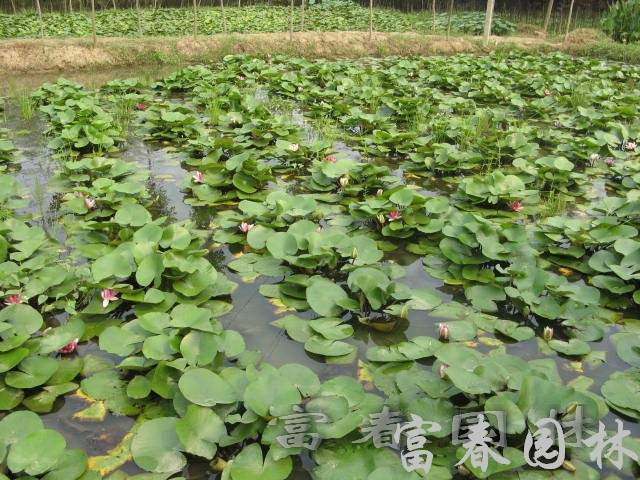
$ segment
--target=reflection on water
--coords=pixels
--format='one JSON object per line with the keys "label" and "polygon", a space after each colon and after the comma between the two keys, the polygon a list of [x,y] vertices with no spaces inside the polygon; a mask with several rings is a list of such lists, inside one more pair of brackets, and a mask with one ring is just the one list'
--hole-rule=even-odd
{"label": "reflection on water", "polygon": [[134,137],[128,140],[121,156],[125,160],[137,163],[150,172],[149,182],[147,186],[152,197],[151,213],[155,216],[167,216],[170,221],[179,221],[191,218],[192,210],[190,206],[184,203],[185,194],[181,189],[181,184],[187,175],[186,171],[182,168],[179,154],[171,149],[148,145],[139,138]]}

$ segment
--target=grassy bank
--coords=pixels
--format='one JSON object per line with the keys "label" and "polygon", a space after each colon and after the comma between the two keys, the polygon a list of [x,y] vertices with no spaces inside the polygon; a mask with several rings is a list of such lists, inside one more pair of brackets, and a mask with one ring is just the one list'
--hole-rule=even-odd
{"label": "grassy bank", "polygon": [[181,65],[218,61],[226,55],[244,53],[259,56],[283,54],[312,58],[355,58],[369,56],[453,54],[462,52],[481,53],[497,50],[523,49],[542,52],[561,51],[575,55],[593,57],[636,64],[640,62],[640,46],[616,44],[594,30],[577,30],[571,34],[568,40],[525,37],[494,37],[487,46],[477,37],[448,37],[413,33],[374,33],[370,42],[368,32],[313,32],[295,33],[291,42],[288,33],[235,34],[189,37],[100,38],[95,49],[87,38],[63,39],[0,40],[0,77],[20,72],[37,72],[111,68],[146,65]]}
{"label": "grassy bank", "polygon": [[157,64],[179,65],[217,61],[226,55],[244,53],[259,56],[282,54],[313,58],[355,58],[368,56],[453,54],[464,52],[480,52],[497,48],[510,48],[517,46],[524,48],[542,48],[543,44],[554,49],[553,44],[534,39],[512,37],[508,39],[494,38],[491,46],[485,48],[477,37],[455,37],[450,38],[412,33],[374,33],[370,42],[368,32],[305,32],[294,34],[292,42],[287,33],[240,34],[189,37],[109,38],[99,39],[97,47],[93,48],[90,39],[33,39],[0,41],[0,69],[6,73],[88,69]]}

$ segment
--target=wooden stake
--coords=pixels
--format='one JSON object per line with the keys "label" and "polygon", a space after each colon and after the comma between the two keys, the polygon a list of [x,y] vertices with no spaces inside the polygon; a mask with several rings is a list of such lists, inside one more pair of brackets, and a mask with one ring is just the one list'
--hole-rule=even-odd
{"label": "wooden stake", "polygon": [[432,0],[432,5],[433,23],[433,30],[435,33],[436,29],[436,0]]}
{"label": "wooden stake", "polygon": [[369,3],[369,42],[373,41],[372,40],[373,28],[373,0],[370,0]]}
{"label": "wooden stake", "polygon": [[40,29],[40,36],[44,38],[44,25],[42,16],[42,12],[40,2],[40,0],[36,0],[36,6],[39,19]]}
{"label": "wooden stake", "polygon": [[293,40],[293,25],[294,5],[294,0],[291,0],[290,5],[290,18],[289,39],[291,43]]}
{"label": "wooden stake", "polygon": [[554,4],[554,0],[548,0],[547,8],[546,13],[544,24],[544,29],[545,33],[548,33],[548,30],[550,22]]}
{"label": "wooden stake", "polygon": [[193,34],[194,40],[197,36],[197,0],[193,0]]}
{"label": "wooden stake", "polygon": [[573,10],[574,8],[575,0],[572,0],[570,6],[569,14],[568,18],[566,31],[564,40],[565,42],[568,40],[568,36],[569,36],[572,19]]}
{"label": "wooden stake", "polygon": [[98,37],[96,33],[96,0],[91,0],[91,32],[93,35],[93,49],[94,47],[95,49],[98,44]]}
{"label": "wooden stake", "polygon": [[93,45],[94,49],[97,45],[97,37],[96,28],[95,7],[95,0],[91,0],[91,15],[92,27]]}
{"label": "wooden stake", "polygon": [[223,29],[224,33],[227,33],[227,25],[224,7],[224,0],[220,0],[220,4],[222,17],[223,23]]}
{"label": "wooden stake", "polygon": [[16,7],[14,1],[15,0],[10,0],[12,8],[13,14],[16,14],[17,12]]}
{"label": "wooden stake", "polygon": [[447,33],[447,37],[451,36],[450,35],[451,29],[452,17],[454,6],[454,0],[450,0],[448,12],[448,18]]}
{"label": "wooden stake", "polygon": [[301,31],[304,31],[305,29],[305,0],[301,0]]}
{"label": "wooden stake", "polygon": [[487,6],[485,19],[484,32],[484,40],[486,44],[488,42],[491,34],[493,17],[494,10],[495,4],[495,0],[487,0]]}
{"label": "wooden stake", "polygon": [[139,0],[136,0],[136,4],[135,2],[136,8],[137,17],[138,29],[138,35],[142,37],[142,23],[140,5]]}

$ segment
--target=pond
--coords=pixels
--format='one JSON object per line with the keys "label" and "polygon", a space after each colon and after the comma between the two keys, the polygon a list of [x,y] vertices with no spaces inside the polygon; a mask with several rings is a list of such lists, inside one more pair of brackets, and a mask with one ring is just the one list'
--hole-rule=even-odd
{"label": "pond", "polygon": [[[64,79],[13,78],[3,83],[6,97],[0,141],[0,290],[5,300],[0,316],[0,456],[8,456],[4,475],[28,474],[38,478],[333,479],[421,478],[407,465],[407,438],[399,451],[359,440],[374,416],[387,408],[409,421],[415,414],[440,428],[422,431],[433,457],[428,478],[476,477],[481,478],[637,478],[640,449],[640,341],[636,287],[640,267],[639,214],[639,68],[564,56],[515,54],[333,61],[231,56],[218,65],[138,72],[122,70]],[[483,413],[505,441],[491,444],[488,467],[452,441],[456,418],[466,414],[482,425]],[[560,425],[568,430],[549,444],[552,458],[566,457],[552,470],[527,464],[527,434],[544,431],[543,425]],[[323,419],[305,434],[323,441],[313,449],[284,447],[292,414],[301,413]],[[598,458],[596,442],[601,423],[611,441]],[[506,412],[505,425],[499,424],[494,412]]]}

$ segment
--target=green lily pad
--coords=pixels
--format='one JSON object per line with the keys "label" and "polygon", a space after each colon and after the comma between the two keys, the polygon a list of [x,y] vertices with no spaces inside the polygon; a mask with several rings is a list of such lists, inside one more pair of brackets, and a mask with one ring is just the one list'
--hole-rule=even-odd
{"label": "green lily pad", "polygon": [[131,453],[136,464],[143,469],[150,472],[163,473],[173,473],[181,470],[186,464],[186,460],[181,451],[183,447],[176,432],[177,419],[172,417],[162,417],[146,421],[138,430],[131,443]]}
{"label": "green lily pad", "polygon": [[229,384],[223,379],[212,371],[202,368],[193,368],[186,371],[180,378],[178,385],[180,390],[187,400],[198,405],[205,406],[213,406],[219,404],[225,404],[232,403],[237,400],[235,393]]}

